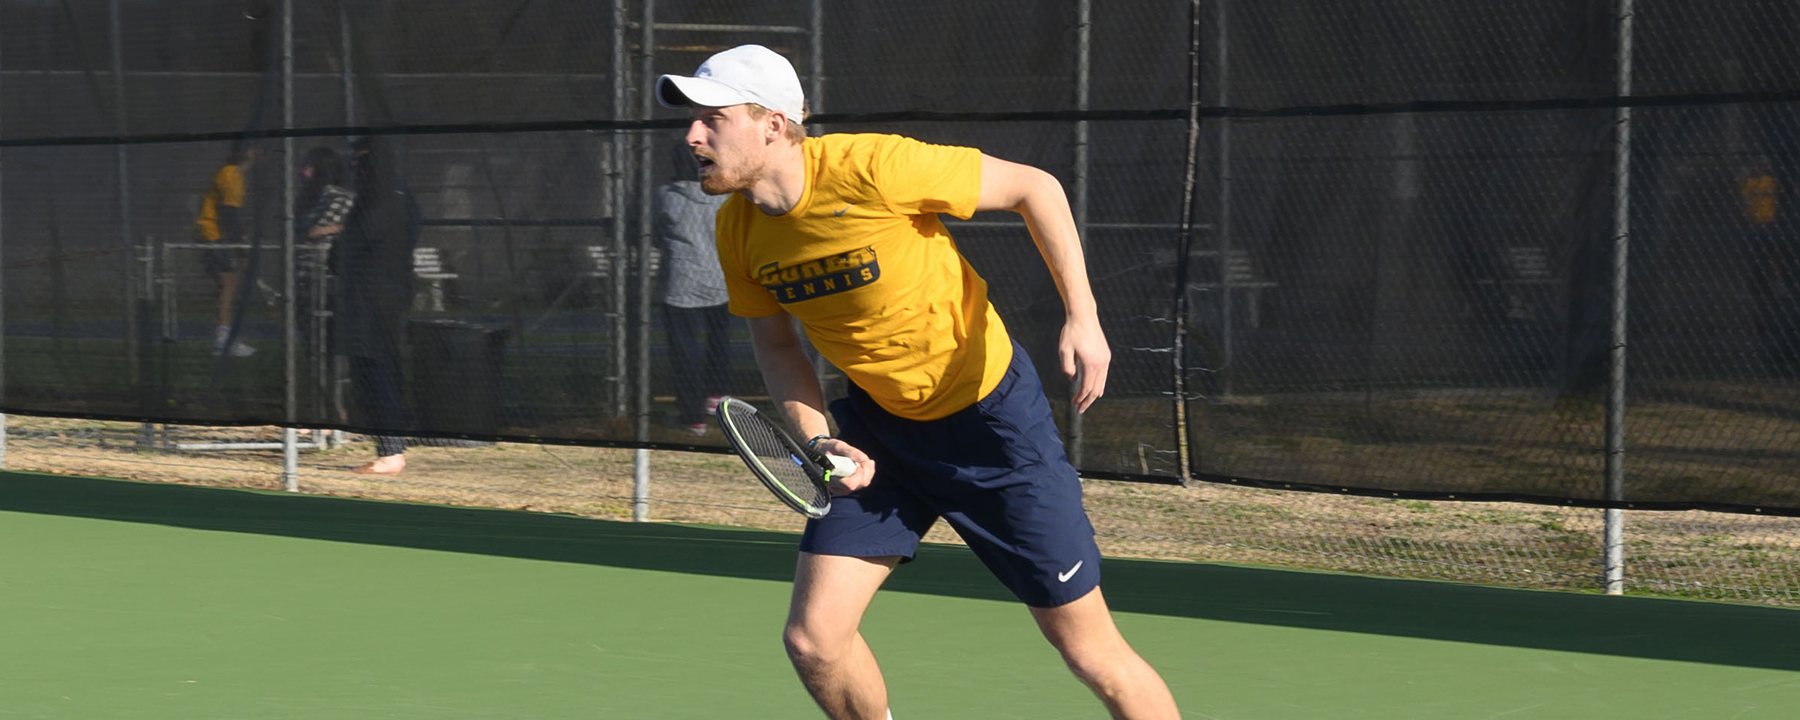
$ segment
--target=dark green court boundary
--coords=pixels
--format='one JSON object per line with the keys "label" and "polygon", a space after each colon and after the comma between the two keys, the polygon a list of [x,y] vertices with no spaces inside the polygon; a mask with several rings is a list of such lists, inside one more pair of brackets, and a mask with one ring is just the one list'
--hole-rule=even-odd
{"label": "dark green court boundary", "polygon": [[[1104,586],[1111,606],[1118,611],[1734,666],[1800,671],[1800,610],[1695,601],[1518,590],[1459,584],[1195,563],[1107,559]],[[791,580],[796,534],[689,525],[614,522],[540,513],[399,503],[16,472],[0,472],[0,510],[587,564],[752,579]],[[917,563],[900,569],[886,587],[890,590],[979,599],[1012,599],[964,548],[934,545],[921,548]]]}

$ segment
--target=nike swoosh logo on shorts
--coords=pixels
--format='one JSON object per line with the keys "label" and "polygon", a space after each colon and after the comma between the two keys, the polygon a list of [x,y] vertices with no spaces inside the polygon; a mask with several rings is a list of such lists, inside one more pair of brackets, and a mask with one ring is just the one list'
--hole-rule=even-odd
{"label": "nike swoosh logo on shorts", "polygon": [[834,216],[841,216],[855,205],[850,203],[843,208],[835,212],[834,211]]}
{"label": "nike swoosh logo on shorts", "polygon": [[1085,561],[1079,561],[1065,572],[1058,573],[1057,578],[1059,582],[1066,583],[1081,568]]}

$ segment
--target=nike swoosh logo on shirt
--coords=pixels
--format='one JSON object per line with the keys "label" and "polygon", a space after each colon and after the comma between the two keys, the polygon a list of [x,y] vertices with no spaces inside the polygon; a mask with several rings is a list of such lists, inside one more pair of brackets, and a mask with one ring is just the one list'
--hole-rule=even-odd
{"label": "nike swoosh logo on shirt", "polygon": [[850,204],[839,210],[834,212],[834,216],[841,216],[850,209],[855,206],[854,204]]}
{"label": "nike swoosh logo on shirt", "polygon": [[1079,561],[1065,572],[1059,573],[1057,575],[1059,582],[1066,583],[1081,568],[1085,561]]}

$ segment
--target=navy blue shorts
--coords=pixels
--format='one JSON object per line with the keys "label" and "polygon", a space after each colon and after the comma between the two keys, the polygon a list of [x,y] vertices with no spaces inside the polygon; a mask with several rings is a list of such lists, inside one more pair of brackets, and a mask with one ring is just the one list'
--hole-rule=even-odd
{"label": "navy blue shorts", "polygon": [[900,556],[910,561],[921,539],[939,517],[943,517],[1005,586],[1030,607],[1055,607],[1080,598],[1099,585],[1100,555],[1083,504],[1079,476],[1069,463],[1039,379],[1026,353],[1014,342],[1012,361],[1002,382],[979,402],[947,417],[930,421],[909,420],[889,414],[852,383],[848,397],[831,403],[841,439],[869,454],[878,464],[872,484],[850,495],[835,497],[828,516],[808,522],[799,549],[814,554],[866,557]]}

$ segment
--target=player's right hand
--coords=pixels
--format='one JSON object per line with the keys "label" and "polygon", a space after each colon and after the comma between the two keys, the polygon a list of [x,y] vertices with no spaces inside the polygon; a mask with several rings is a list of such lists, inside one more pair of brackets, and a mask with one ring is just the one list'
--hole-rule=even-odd
{"label": "player's right hand", "polygon": [[1075,385],[1074,400],[1076,412],[1084,412],[1104,394],[1111,357],[1111,352],[1096,314],[1089,312],[1083,314],[1071,315],[1061,331],[1058,353],[1063,372]]}
{"label": "player's right hand", "polygon": [[874,477],[876,462],[862,451],[838,438],[828,438],[817,443],[815,449],[825,453],[849,458],[856,463],[857,468],[855,472],[845,477],[834,477],[826,487],[832,495],[847,495],[868,486]]}

